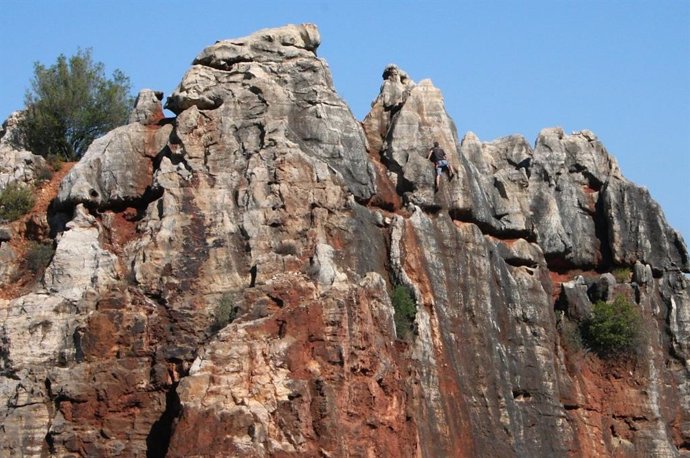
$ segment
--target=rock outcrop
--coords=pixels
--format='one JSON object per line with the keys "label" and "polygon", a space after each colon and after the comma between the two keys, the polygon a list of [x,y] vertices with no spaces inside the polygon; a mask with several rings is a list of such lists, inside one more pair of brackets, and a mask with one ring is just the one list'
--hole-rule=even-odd
{"label": "rock outcrop", "polygon": [[[45,159],[28,151],[20,133],[19,124],[22,114],[21,112],[13,112],[4,123],[0,131],[0,192],[4,191],[9,185],[33,188],[40,179],[52,173]],[[9,242],[15,235],[15,230],[8,222],[0,218],[0,284],[8,282],[17,274],[21,260],[20,255],[14,247],[10,246]]]}
{"label": "rock outcrop", "polygon": [[35,155],[26,149],[19,132],[18,125],[22,115],[21,112],[14,112],[4,122],[0,131],[0,190],[4,189],[10,183],[32,184],[41,170],[47,167],[46,161],[41,156]]}
{"label": "rock outcrop", "polygon": [[162,107],[158,95],[149,89],[140,92],[130,117],[131,123],[112,130],[92,143],[84,154],[82,159],[70,172],[61,185],[57,199],[62,206],[81,203],[105,208],[120,205],[131,204],[143,198],[147,190],[151,187],[155,161],[167,145],[173,125],[159,124],[162,117]]}
{"label": "rock outcrop", "polygon": [[[260,31],[246,38],[218,42],[202,51],[165,105],[176,117],[164,120],[159,92],[141,91],[129,123],[96,140],[63,182],[51,211],[67,212],[69,223],[57,226],[56,253],[37,284],[17,297],[0,300],[0,455],[111,456],[679,456],[690,453],[690,292],[687,248],[646,191],[627,181],[594,134],[586,131],[566,135],[561,129],[543,129],[533,148],[519,135],[485,143],[469,132],[461,140],[438,91],[428,79],[417,84],[393,64],[384,69],[384,82],[368,116],[360,125],[334,90],[327,65],[315,55],[321,37],[313,24]],[[633,302],[644,318],[644,334],[636,359],[613,363],[578,348],[577,323],[587,319],[595,302],[620,295]],[[439,141],[459,175],[434,192],[434,169],[425,156],[433,141]],[[402,284],[417,304],[411,331],[405,336],[388,292]]]}

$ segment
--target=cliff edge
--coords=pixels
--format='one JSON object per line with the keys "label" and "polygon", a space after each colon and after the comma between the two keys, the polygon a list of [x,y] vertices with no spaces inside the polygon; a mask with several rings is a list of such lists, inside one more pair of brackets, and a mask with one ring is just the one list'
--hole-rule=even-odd
{"label": "cliff edge", "polygon": [[[684,272],[690,271],[687,248],[648,192],[625,179],[616,163],[591,131],[567,134],[557,127],[542,130],[533,146],[517,135],[483,143],[471,132],[460,138],[439,91],[428,79],[417,83],[394,64],[384,68],[382,89],[360,124],[334,89],[328,65],[315,54],[321,38],[315,25],[306,24],[259,31],[245,38],[220,41],[200,52],[165,105],[176,116],[163,118],[162,93],[141,91],[129,123],[96,140],[63,180],[43,224],[56,249],[48,266],[34,284],[0,302],[0,455],[111,456],[690,456],[690,287]],[[573,343],[573,332],[598,301],[613,301],[618,295],[627,298],[641,314],[644,332],[635,358],[611,361]],[[434,192],[435,171],[425,154],[438,140],[458,174]],[[408,291],[416,307],[407,328],[401,327],[390,293],[396,285]],[[6,291],[13,281],[8,273],[2,285]]]}

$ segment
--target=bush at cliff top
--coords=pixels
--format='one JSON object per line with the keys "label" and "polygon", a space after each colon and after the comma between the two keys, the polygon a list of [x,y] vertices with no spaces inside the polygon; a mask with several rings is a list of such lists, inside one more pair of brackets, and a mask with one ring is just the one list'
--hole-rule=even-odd
{"label": "bush at cliff top", "polygon": [[0,219],[13,221],[19,218],[31,210],[35,201],[31,191],[28,187],[15,183],[10,183],[5,189],[0,192]]}
{"label": "bush at cliff top", "polygon": [[105,77],[103,63],[93,62],[90,50],[80,51],[68,58],[61,54],[54,65],[46,67],[37,61],[34,65],[34,77],[25,97],[26,112],[18,125],[25,143],[32,152],[44,156],[55,155],[71,160],[79,158],[94,140],[116,127],[126,123],[132,104],[129,79],[120,70],[115,70],[111,80]]}
{"label": "bush at cliff top", "polygon": [[624,355],[633,355],[641,337],[642,320],[637,306],[629,301],[625,296],[618,295],[613,302],[598,301],[593,306],[591,317],[583,325],[583,331],[584,337],[589,347],[598,354],[605,357]]}
{"label": "bush at cliff top", "polygon": [[413,327],[416,314],[416,304],[408,288],[402,285],[396,285],[391,296],[391,300],[395,313],[394,318],[396,330],[396,334],[399,339],[405,339],[409,337],[413,331]]}

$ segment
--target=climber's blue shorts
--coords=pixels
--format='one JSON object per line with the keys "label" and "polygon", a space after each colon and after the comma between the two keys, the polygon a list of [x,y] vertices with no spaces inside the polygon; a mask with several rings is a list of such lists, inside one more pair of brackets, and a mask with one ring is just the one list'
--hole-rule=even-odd
{"label": "climber's blue shorts", "polygon": [[436,163],[436,174],[438,175],[442,175],[443,169],[448,167],[448,161],[446,160],[441,160]]}

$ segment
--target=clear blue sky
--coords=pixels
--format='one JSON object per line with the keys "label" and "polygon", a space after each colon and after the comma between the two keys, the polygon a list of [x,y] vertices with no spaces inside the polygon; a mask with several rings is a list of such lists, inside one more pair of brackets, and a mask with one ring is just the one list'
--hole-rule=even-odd
{"label": "clear blue sky", "polygon": [[329,63],[337,89],[360,120],[364,117],[381,84],[381,73],[387,63],[397,63],[416,81],[429,78],[440,88],[461,135],[470,129],[484,141],[519,132],[533,142],[540,128],[559,125],[567,131],[592,129],[617,159],[625,176],[649,189],[662,206],[670,222],[690,243],[690,2],[686,0],[626,1],[402,1],[216,1],[4,0],[0,6],[0,41],[2,45],[2,69],[0,73],[0,118],[21,107],[35,60],[51,65],[59,53],[72,54],[79,48],[92,48],[95,60],[105,63],[108,74],[117,67],[130,76],[134,92],[146,87],[164,91],[168,96],[199,51],[216,40],[243,36],[259,29],[292,23],[313,22],[320,27],[322,44],[317,53]]}

